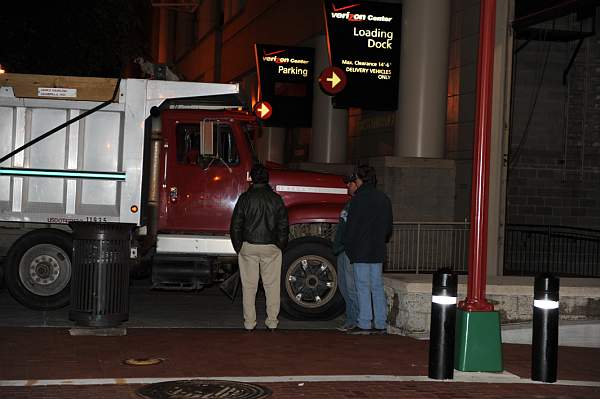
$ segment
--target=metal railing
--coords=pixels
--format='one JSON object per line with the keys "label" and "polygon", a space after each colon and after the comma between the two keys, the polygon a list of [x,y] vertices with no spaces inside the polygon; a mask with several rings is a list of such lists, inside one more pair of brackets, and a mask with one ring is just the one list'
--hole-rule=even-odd
{"label": "metal railing", "polygon": [[506,226],[504,261],[504,273],[515,275],[532,275],[542,272],[548,272],[563,276],[600,277],[600,230],[559,226],[517,225]]}
{"label": "metal railing", "polygon": [[[504,275],[533,275],[543,272],[547,272],[562,276],[583,277],[600,277],[600,230],[561,226],[521,225],[511,224],[506,226],[504,244]],[[468,270],[469,223],[455,222],[442,223],[436,222],[395,222],[393,235],[387,247],[387,260],[383,267],[385,272],[431,273],[445,266],[459,273],[464,273]]]}
{"label": "metal railing", "polygon": [[466,272],[469,240],[469,223],[453,222],[442,223],[436,222],[395,222],[393,235],[387,247],[387,260],[384,266],[384,272],[401,272],[430,273],[443,267],[447,267],[457,272]]}

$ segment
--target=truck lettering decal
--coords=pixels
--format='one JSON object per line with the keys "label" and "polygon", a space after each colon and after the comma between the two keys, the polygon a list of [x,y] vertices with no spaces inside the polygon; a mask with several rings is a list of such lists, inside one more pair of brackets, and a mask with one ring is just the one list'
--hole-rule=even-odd
{"label": "truck lettering decal", "polygon": [[52,88],[38,87],[38,97],[60,97],[73,98],[77,98],[77,89],[69,88]]}
{"label": "truck lettering decal", "polygon": [[76,217],[78,216],[72,217],[63,217],[57,216],[59,217],[49,217],[46,219],[48,223],[59,224],[67,224],[71,222],[114,222],[113,218],[109,218],[102,216],[92,216]]}
{"label": "truck lettering decal", "polygon": [[278,185],[274,188],[278,192],[292,192],[307,193],[330,194],[334,194],[347,195],[349,191],[345,188],[319,187],[307,186],[296,186],[282,185]]}

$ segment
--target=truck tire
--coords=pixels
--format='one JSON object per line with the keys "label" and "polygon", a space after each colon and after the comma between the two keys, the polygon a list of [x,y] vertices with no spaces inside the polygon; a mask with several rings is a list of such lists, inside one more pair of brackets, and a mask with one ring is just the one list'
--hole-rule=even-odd
{"label": "truck tire", "polygon": [[292,241],[283,253],[281,291],[281,307],[283,311],[289,318],[299,320],[331,320],[345,311],[345,305],[338,288],[338,278],[336,270],[336,259],[332,252],[330,242],[317,237],[303,237]]}
{"label": "truck tire", "polygon": [[12,296],[19,302],[27,307],[38,310],[49,310],[61,308],[67,305],[70,299],[71,262],[72,254],[72,239],[71,235],[63,231],[55,229],[39,229],[26,234],[14,243],[7,255],[5,266],[5,282]]}

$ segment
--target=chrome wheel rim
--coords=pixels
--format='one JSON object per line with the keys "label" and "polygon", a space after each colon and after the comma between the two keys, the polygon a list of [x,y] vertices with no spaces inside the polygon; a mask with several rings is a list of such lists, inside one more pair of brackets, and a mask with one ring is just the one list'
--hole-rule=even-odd
{"label": "chrome wheel rim", "polygon": [[319,308],[330,302],[334,296],[337,288],[337,274],[333,264],[323,257],[312,255],[297,258],[287,270],[285,277],[285,283],[287,294],[296,304],[306,308]]}

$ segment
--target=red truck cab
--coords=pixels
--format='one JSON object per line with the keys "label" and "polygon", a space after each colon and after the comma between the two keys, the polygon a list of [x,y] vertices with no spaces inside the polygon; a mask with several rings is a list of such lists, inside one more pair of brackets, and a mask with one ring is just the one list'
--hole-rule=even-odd
{"label": "red truck cab", "polygon": [[[238,198],[249,186],[249,171],[257,159],[252,146],[252,138],[257,127],[254,115],[239,110],[168,109],[161,111],[162,148],[160,156],[160,207],[158,221],[158,250],[154,260],[153,283],[160,288],[199,288],[207,284],[227,279],[234,270],[223,266],[235,263],[235,254],[228,240],[229,227],[232,213]],[[290,316],[297,318],[331,318],[343,311],[343,302],[337,290],[336,262],[331,250],[331,243],[340,212],[349,197],[341,177],[336,175],[284,169],[281,165],[267,162],[271,186],[283,199],[288,209],[290,228],[290,243],[284,254],[282,277],[282,309]],[[170,239],[180,250],[161,250],[165,241]]]}

